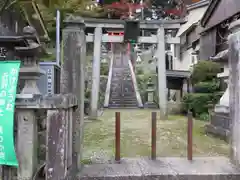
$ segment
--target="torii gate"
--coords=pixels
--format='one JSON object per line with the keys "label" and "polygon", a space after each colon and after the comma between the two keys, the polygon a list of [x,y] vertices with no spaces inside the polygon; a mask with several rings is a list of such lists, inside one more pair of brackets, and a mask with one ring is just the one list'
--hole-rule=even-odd
{"label": "torii gate", "polygon": [[[167,114],[167,95],[166,97],[167,91],[166,73],[165,54],[165,43],[172,44],[180,44],[180,39],[175,37],[165,37],[165,30],[176,30],[180,28],[180,24],[184,22],[183,20],[154,20],[152,21],[140,21],[140,29],[148,29],[157,30],[157,35],[147,36],[140,36],[137,43],[148,43],[157,44],[157,51],[156,55],[158,59],[158,64],[157,62],[158,70],[158,87],[159,105],[161,114],[164,118]],[[101,45],[102,42],[106,42],[119,43],[123,42],[123,36],[112,36],[114,35],[109,36],[108,34],[103,34],[103,29],[109,29],[113,30],[115,29],[124,31],[124,20],[95,19],[84,19],[84,23],[87,28],[94,28],[94,35],[86,35],[86,42],[94,42],[94,55],[93,62],[92,81],[91,104],[91,117],[97,117],[97,113],[99,96],[100,72]]]}
{"label": "torii gate", "polygon": [[[92,84],[91,114],[92,116],[97,115],[97,108],[99,96],[100,70],[101,44],[103,42],[122,42],[124,38],[119,36],[117,37],[113,36],[109,37],[102,32],[103,28],[118,29],[124,29],[124,21],[120,20],[84,19],[78,16],[68,16],[64,22],[65,26],[63,30],[63,53],[64,59],[61,70],[61,80],[62,86],[61,93],[72,93],[77,96],[78,104],[78,110],[73,113],[76,118],[75,123],[72,128],[74,133],[74,145],[73,150],[77,155],[77,162],[76,166],[80,169],[81,163],[81,149],[83,138],[82,134],[84,125],[84,102],[85,70],[86,48],[86,42],[94,42],[94,57],[93,66],[95,69],[93,72]],[[180,40],[177,38],[165,38],[165,29],[178,29],[183,21],[179,20],[177,21],[157,21],[145,22],[147,21],[140,22],[140,27],[143,29],[158,29],[157,35],[150,37],[139,37],[139,42],[150,42],[158,44],[158,49],[156,54],[159,60],[158,63],[158,77],[159,103],[162,114],[160,115],[165,116],[167,113],[166,80],[165,55],[165,43],[179,44]],[[86,35],[85,27],[94,29],[94,35]]]}

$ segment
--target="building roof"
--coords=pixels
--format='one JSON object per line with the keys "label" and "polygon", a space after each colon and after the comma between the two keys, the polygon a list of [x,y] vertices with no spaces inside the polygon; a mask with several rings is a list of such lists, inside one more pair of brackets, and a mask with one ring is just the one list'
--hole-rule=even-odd
{"label": "building roof", "polygon": [[238,0],[211,0],[209,5],[200,22],[202,27],[206,28],[203,30],[205,31],[216,26],[226,20],[232,17],[240,12],[240,1]]}
{"label": "building roof", "polygon": [[193,26],[197,25],[201,19],[205,12],[207,8],[206,4],[205,6],[202,6],[198,8],[195,8],[190,10],[188,15],[186,16],[186,20],[187,22],[185,24],[181,25],[180,30],[179,28],[177,35],[175,36],[180,36]]}
{"label": "building roof", "polygon": [[225,49],[227,50],[224,50],[220,52],[215,56],[214,57],[210,57],[210,60],[217,62],[227,62],[228,61],[229,49]]}
{"label": "building roof", "polygon": [[176,70],[166,70],[166,76],[169,77],[185,78],[189,78],[191,76],[191,72],[190,71]]}
{"label": "building roof", "polygon": [[221,0],[211,0],[208,7],[203,16],[200,22],[203,27],[205,27],[205,26],[213,13],[216,7],[219,3]]}

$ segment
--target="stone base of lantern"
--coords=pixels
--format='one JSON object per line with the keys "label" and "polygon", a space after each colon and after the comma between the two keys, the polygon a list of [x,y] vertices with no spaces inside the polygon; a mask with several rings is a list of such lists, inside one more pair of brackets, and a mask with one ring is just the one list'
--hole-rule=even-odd
{"label": "stone base of lantern", "polygon": [[158,108],[158,105],[154,102],[147,102],[144,104],[144,108]]}
{"label": "stone base of lantern", "polygon": [[228,140],[230,133],[230,128],[231,120],[229,114],[229,113],[226,108],[223,108],[227,110],[220,112],[213,112],[210,116],[210,123],[205,126],[205,130],[206,132],[222,138],[226,140]]}

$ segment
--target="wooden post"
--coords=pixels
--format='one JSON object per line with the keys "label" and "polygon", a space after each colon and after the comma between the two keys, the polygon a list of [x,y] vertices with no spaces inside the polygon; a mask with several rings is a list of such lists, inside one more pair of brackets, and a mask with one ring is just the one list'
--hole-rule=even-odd
{"label": "wooden post", "polygon": [[119,162],[120,160],[120,112],[116,112],[115,115],[115,161]]}
{"label": "wooden post", "polygon": [[192,112],[189,111],[188,114],[188,125],[187,129],[188,129],[187,135],[188,137],[187,148],[187,152],[188,160],[190,160],[191,162],[193,154],[192,149],[193,144],[192,139],[192,135],[193,123]]}
{"label": "wooden post", "polygon": [[156,127],[157,125],[156,120],[157,114],[156,112],[152,112],[152,118],[151,116],[152,120],[152,137],[151,152],[151,158],[152,160],[156,160],[156,131],[157,127]]}

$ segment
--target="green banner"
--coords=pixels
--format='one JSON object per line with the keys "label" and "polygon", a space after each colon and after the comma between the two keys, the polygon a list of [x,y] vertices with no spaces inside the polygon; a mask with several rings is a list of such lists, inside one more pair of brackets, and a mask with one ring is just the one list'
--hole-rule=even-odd
{"label": "green banner", "polygon": [[18,166],[18,162],[16,156],[14,145],[14,135],[13,137],[14,129],[14,114],[15,106],[16,90],[18,81],[18,77],[20,66],[20,61],[0,61],[0,116],[0,165]]}

